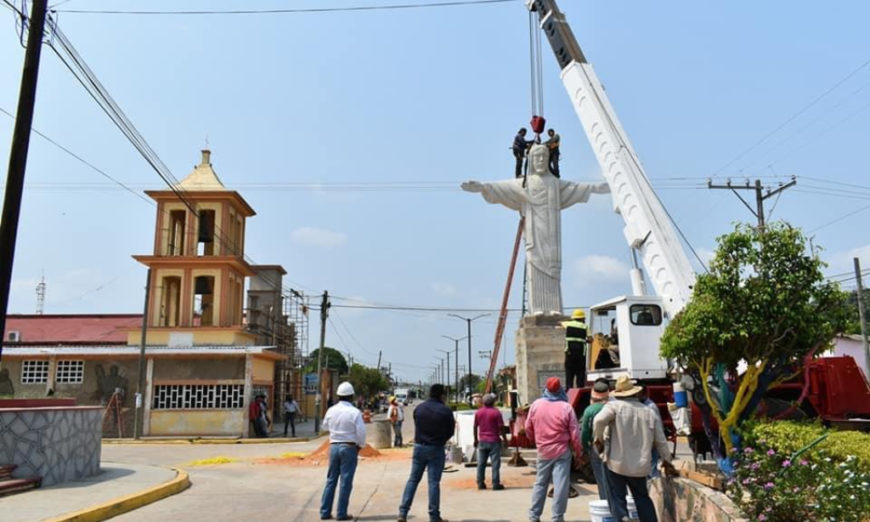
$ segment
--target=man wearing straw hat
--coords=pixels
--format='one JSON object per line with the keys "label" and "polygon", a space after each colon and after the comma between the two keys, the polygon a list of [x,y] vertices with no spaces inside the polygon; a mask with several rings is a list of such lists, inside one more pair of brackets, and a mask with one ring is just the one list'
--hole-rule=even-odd
{"label": "man wearing straw hat", "polygon": [[657,522],[656,512],[648,493],[646,479],[650,472],[652,449],[656,448],[663,461],[663,467],[672,472],[671,458],[661,421],[652,410],[639,401],[642,388],[634,384],[627,375],[622,375],[617,380],[611,396],[615,399],[606,403],[593,420],[593,437],[598,451],[604,451],[603,437],[605,429],[609,428],[609,446],[605,455],[607,481],[609,490],[607,495],[611,513],[619,521],[628,520],[626,493],[628,488],[634,498],[641,522]]}

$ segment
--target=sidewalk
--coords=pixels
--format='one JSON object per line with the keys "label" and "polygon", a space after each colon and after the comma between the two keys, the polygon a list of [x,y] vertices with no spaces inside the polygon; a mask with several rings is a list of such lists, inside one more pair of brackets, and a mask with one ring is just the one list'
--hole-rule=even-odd
{"label": "sidewalk", "polygon": [[[102,509],[110,516],[135,508],[165,497],[186,487],[187,484],[174,483],[180,480],[187,481],[187,475],[170,468],[138,464],[102,462],[100,474],[79,481],[69,482],[0,498],[0,512],[5,522],[27,522],[51,520],[67,520],[73,513],[103,504],[112,503]],[[142,494],[147,490],[167,484],[167,491],[152,491],[147,495]],[[136,499],[127,499],[126,503],[119,502],[124,498],[135,494]]]}

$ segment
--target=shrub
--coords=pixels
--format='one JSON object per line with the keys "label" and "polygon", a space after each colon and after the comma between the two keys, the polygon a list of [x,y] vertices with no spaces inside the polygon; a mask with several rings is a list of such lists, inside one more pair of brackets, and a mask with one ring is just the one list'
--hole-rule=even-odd
{"label": "shrub", "polygon": [[805,447],[824,434],[829,434],[826,439],[809,449],[807,453],[818,456],[821,452],[837,461],[844,461],[850,456],[854,456],[857,460],[857,464],[862,470],[870,472],[870,434],[853,431],[846,431],[830,430],[818,423],[801,423],[781,421],[777,422],[760,423],[750,427],[746,434],[747,443],[755,443],[763,441],[778,451],[791,454]]}
{"label": "shrub", "polygon": [[[858,433],[830,431],[828,438],[799,455],[794,454],[828,431],[819,424],[800,424],[785,422],[752,425],[745,435],[745,447],[741,450],[735,450],[735,474],[727,481],[726,492],[751,519],[771,522],[803,520],[863,521],[870,510],[870,472],[866,458],[868,435]],[[859,458],[855,453],[866,454]]]}

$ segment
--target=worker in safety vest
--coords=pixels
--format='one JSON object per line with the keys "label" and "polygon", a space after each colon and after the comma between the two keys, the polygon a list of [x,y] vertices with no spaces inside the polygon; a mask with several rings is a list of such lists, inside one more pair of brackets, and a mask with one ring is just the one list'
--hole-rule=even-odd
{"label": "worker in safety vest", "polygon": [[588,342],[587,341],[587,326],[585,322],[585,312],[581,309],[574,309],[571,320],[562,323],[566,330],[565,366],[566,380],[565,388],[582,387],[586,385],[586,355]]}

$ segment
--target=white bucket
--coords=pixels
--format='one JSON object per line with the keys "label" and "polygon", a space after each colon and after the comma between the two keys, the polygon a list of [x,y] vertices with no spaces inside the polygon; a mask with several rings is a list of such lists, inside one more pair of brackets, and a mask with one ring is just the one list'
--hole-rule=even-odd
{"label": "white bucket", "polygon": [[594,500],[589,502],[589,513],[591,518],[591,522],[616,522],[616,519],[611,515],[608,504],[606,500]]}
{"label": "white bucket", "polygon": [[639,519],[638,513],[636,507],[633,497],[631,495],[627,495],[626,499],[627,505],[627,510],[630,518],[635,519]]}

